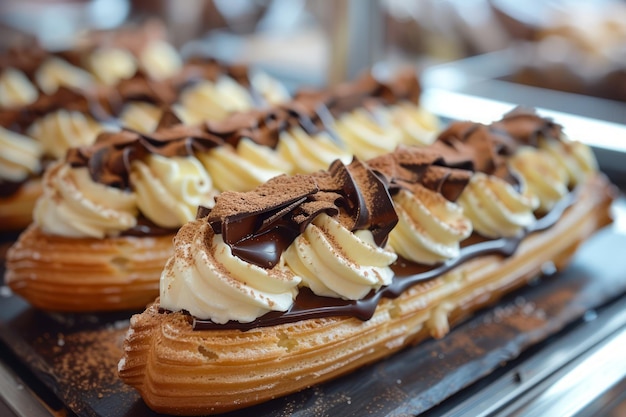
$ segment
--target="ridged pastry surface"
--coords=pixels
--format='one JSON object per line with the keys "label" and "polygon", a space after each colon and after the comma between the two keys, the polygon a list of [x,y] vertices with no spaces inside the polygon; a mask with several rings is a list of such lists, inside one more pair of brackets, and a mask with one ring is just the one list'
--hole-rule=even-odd
{"label": "ridged pastry surface", "polygon": [[20,235],[16,243],[7,254],[5,282],[17,294],[29,300],[35,307],[52,311],[71,311],[76,312],[142,309],[158,295],[158,278],[167,259],[172,253],[172,235],[144,237],[139,238],[128,236],[101,239],[87,238],[67,238],[44,234],[36,225],[32,225]]}

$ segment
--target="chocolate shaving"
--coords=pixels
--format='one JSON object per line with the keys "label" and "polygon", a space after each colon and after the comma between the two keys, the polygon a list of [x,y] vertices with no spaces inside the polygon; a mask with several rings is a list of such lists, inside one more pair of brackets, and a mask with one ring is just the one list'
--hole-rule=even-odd
{"label": "chocolate shaving", "polygon": [[536,110],[522,107],[517,107],[505,115],[500,121],[493,123],[492,127],[509,135],[518,142],[527,145],[537,147],[539,143],[539,138],[545,138],[560,139],[562,132],[562,126],[555,123],[552,119],[539,116],[536,112]]}

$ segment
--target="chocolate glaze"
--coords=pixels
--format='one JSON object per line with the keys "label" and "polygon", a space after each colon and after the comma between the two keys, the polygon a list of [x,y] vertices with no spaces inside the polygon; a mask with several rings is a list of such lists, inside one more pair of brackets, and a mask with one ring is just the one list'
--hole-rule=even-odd
{"label": "chocolate glaze", "polygon": [[292,307],[285,312],[270,312],[249,323],[242,323],[231,321],[225,324],[217,324],[209,320],[193,318],[193,330],[213,330],[238,329],[244,331],[256,328],[291,323],[309,319],[335,317],[354,317],[364,321],[370,319],[382,298],[395,298],[414,285],[437,278],[456,267],[476,257],[491,254],[498,254],[506,257],[514,254],[521,242],[530,234],[544,230],[554,225],[561,217],[566,209],[575,201],[577,192],[570,193],[559,202],[548,214],[542,217],[531,227],[514,237],[482,241],[462,248],[459,257],[451,260],[429,269],[424,266],[400,258],[392,267],[395,274],[392,284],[368,295],[361,300],[353,301],[335,298],[315,296],[308,288],[301,288]]}

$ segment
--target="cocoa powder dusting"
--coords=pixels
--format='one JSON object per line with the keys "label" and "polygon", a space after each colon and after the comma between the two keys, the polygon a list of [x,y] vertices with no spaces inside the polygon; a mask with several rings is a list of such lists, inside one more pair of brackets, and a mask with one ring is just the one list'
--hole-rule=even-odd
{"label": "cocoa powder dusting", "polygon": [[50,357],[50,364],[53,369],[53,374],[58,376],[62,383],[66,384],[77,391],[88,392],[103,398],[110,394],[133,389],[122,383],[117,374],[117,367],[122,354],[122,347],[128,324],[127,320],[115,323],[103,330],[93,330],[62,334],[53,334],[45,333],[35,341],[35,348],[44,355]]}

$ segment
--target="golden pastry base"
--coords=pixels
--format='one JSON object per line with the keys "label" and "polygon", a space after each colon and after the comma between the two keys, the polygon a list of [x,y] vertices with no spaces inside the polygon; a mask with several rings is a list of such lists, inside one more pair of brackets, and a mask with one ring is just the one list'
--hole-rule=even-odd
{"label": "golden pastry base", "polygon": [[12,290],[36,307],[44,310],[64,312],[85,312],[135,310],[142,309],[158,295],[160,274],[167,260],[173,253],[173,234],[153,237],[120,237],[100,239],[90,238],[68,238],[43,234],[37,226],[31,225],[19,236],[18,240],[7,252],[5,282]]}

